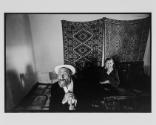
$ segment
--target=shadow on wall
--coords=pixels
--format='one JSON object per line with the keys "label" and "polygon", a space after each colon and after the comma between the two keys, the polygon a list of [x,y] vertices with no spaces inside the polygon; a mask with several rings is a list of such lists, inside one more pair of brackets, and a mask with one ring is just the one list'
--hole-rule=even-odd
{"label": "shadow on wall", "polygon": [[[37,77],[36,71],[35,73],[33,70],[33,69],[32,65],[28,64],[30,65],[27,65],[26,70],[26,72],[23,79],[24,79],[24,83],[26,84],[29,89],[32,85],[31,83],[36,81]],[[29,86],[28,87],[28,85],[29,85]]]}
{"label": "shadow on wall", "polygon": [[6,14],[5,23],[6,21],[6,39],[5,43],[6,51],[6,58],[5,56],[6,63],[5,76],[6,80],[5,87],[5,101],[6,99],[5,110],[7,112],[11,112],[13,108],[19,104],[22,99],[26,96],[36,82],[35,61],[33,49],[33,44],[28,14]]}
{"label": "shadow on wall", "polygon": [[5,99],[5,110],[6,112],[10,112],[14,110],[12,109],[17,106],[21,101],[24,97],[25,96],[28,94],[32,87],[36,82],[37,76],[36,77],[36,72],[33,71],[32,65],[27,65],[26,68],[26,73],[22,74],[19,73],[15,70],[11,69],[6,71],[6,76],[5,97],[6,101]]}

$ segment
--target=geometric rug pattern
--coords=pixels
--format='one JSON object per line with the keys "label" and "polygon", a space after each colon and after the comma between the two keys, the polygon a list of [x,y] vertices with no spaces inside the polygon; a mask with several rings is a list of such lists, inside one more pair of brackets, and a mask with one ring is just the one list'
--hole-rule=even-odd
{"label": "geometric rug pattern", "polygon": [[72,65],[78,68],[78,69],[82,69],[86,64],[95,62],[95,65],[100,66],[102,62],[102,58],[103,42],[103,23],[102,19],[99,20],[87,22],[71,22],[63,20],[62,21],[63,36],[64,50],[64,63]]}
{"label": "geometric rug pattern", "polygon": [[63,40],[64,50],[64,64],[69,64],[74,66],[78,69],[82,69],[88,64],[93,64],[100,67],[103,61],[102,59],[105,59],[109,57],[113,57],[117,59],[118,61],[122,62],[143,61],[148,35],[150,29],[151,19],[150,17],[147,18],[135,20],[117,20],[105,18],[100,19],[92,21],[84,22],[74,22],[63,20],[62,21]]}
{"label": "geometric rug pattern", "polygon": [[137,20],[125,21],[118,20],[114,20],[106,18],[105,21],[105,58],[110,57],[114,57],[118,59],[118,61],[123,62],[144,61],[143,60],[143,59],[145,51],[150,26],[150,18],[141,19]]}

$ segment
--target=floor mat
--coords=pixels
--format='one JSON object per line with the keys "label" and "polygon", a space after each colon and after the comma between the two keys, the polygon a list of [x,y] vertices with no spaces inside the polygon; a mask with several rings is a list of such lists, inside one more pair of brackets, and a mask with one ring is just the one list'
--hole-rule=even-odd
{"label": "floor mat", "polygon": [[[86,107],[76,111],[79,112],[151,112],[151,98],[150,94],[137,90],[133,89],[135,90],[127,90],[121,91],[121,94],[124,93],[124,95],[112,96],[111,95],[104,97],[100,98],[96,98],[91,102],[86,102],[88,103]],[[50,106],[51,90],[52,84],[37,84],[37,86],[30,92],[28,96],[24,98],[22,102],[16,107],[14,111],[17,112],[53,112],[50,110]]]}
{"label": "floor mat", "polygon": [[49,84],[39,84],[35,87],[36,88],[31,91],[33,92],[30,92],[28,96],[24,98],[24,99],[20,104],[20,105],[15,108],[15,111],[20,112],[40,112],[49,111],[49,107],[51,94],[51,86],[53,85]]}
{"label": "floor mat", "polygon": [[104,112],[149,112],[151,111],[150,98],[149,96],[145,96],[139,95],[141,96],[116,96],[104,97],[104,98],[100,100],[96,100],[91,106],[95,111]]}

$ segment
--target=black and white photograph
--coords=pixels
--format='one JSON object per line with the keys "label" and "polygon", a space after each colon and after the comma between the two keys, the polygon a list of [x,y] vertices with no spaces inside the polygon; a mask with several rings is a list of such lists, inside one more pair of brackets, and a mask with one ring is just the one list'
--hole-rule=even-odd
{"label": "black and white photograph", "polygon": [[4,15],[4,70],[5,74],[4,87],[4,112],[7,113],[51,113],[49,114],[64,113],[72,114],[79,113],[152,113],[152,96],[151,65],[152,25],[152,13],[148,12],[140,13],[128,12],[130,13],[94,13],[38,13],[6,13]]}

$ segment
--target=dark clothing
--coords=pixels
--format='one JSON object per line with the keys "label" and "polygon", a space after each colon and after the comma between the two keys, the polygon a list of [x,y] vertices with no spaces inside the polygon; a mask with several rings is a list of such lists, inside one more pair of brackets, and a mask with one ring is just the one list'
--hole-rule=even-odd
{"label": "dark clothing", "polygon": [[103,82],[107,80],[111,81],[110,82],[109,84],[102,84],[98,83],[98,87],[99,85],[97,92],[99,98],[102,98],[106,96],[118,95],[118,87],[120,83],[120,82],[117,70],[114,69],[108,76],[107,71],[107,70],[102,68],[100,71],[100,76],[99,80],[101,80],[98,82]]}
{"label": "dark clothing", "polygon": [[[62,101],[64,97],[65,93],[63,89],[63,88],[60,87],[58,83],[59,82],[55,83],[52,85],[51,92],[51,98],[50,107],[50,111],[59,112],[68,112],[69,111],[68,108],[69,110],[69,106],[66,102],[66,104],[62,104]],[[77,100],[78,100],[77,87],[75,83],[73,83],[74,85],[73,92]]]}
{"label": "dark clothing", "polygon": [[51,91],[51,95],[50,110],[53,111],[59,112],[61,111],[65,111],[69,108],[67,106],[62,104],[62,100],[64,96],[65,92],[64,92],[63,88],[60,87],[58,83],[56,83],[52,85]]}
{"label": "dark clothing", "polygon": [[117,70],[114,69],[108,76],[107,71],[105,68],[102,72],[100,80],[102,82],[108,80],[110,81],[110,85],[113,87],[115,87],[115,88],[119,86],[120,82]]}

